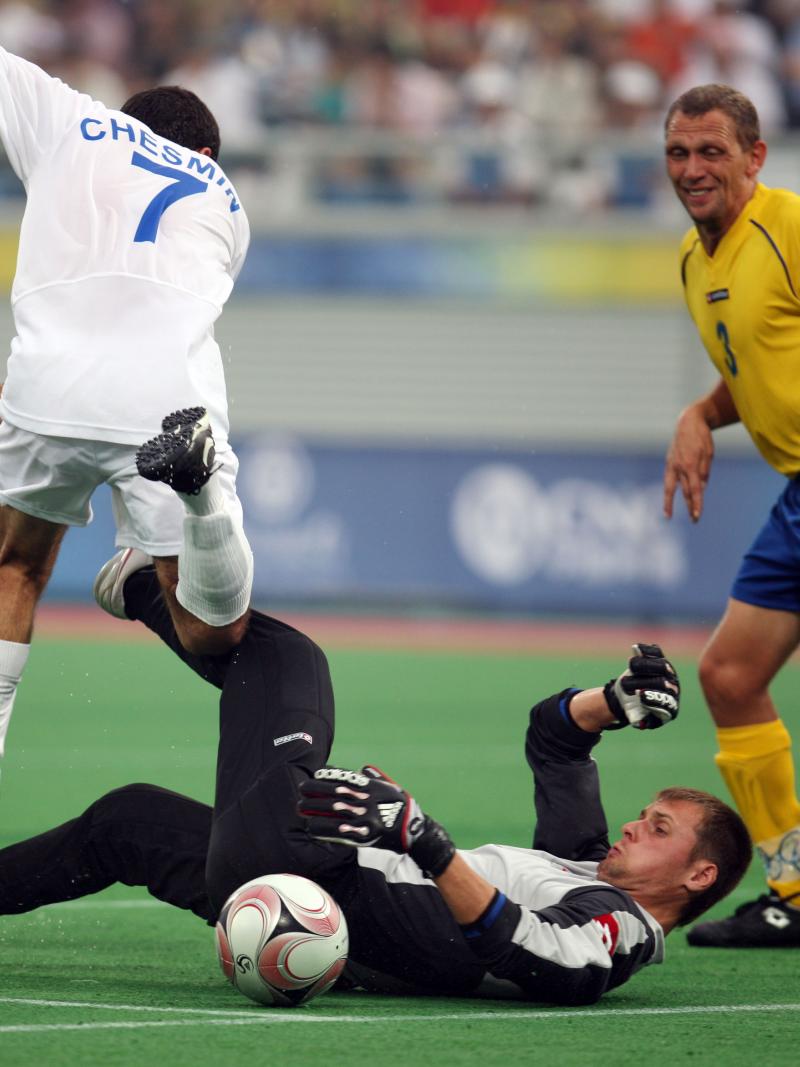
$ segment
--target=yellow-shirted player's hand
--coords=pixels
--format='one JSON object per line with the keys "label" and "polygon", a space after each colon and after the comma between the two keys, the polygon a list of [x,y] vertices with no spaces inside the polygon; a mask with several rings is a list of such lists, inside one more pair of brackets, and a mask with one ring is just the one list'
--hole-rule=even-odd
{"label": "yellow-shirted player's hand", "polygon": [[663,508],[666,518],[672,518],[675,490],[680,486],[690,518],[696,523],[701,517],[705,490],[709,477],[714,454],[713,434],[698,406],[693,404],[680,415],[666,459],[664,478],[664,497]]}

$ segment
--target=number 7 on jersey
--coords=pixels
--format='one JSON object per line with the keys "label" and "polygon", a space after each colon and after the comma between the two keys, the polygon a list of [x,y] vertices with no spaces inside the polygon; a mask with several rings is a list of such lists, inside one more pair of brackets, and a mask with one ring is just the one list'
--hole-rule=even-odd
{"label": "number 7 on jersey", "polygon": [[158,175],[172,179],[172,183],[161,189],[145,208],[138,225],[134,238],[134,243],[155,242],[161,216],[173,203],[185,197],[205,192],[208,187],[206,182],[182,170],[162,165],[134,150],[131,161],[133,165]]}

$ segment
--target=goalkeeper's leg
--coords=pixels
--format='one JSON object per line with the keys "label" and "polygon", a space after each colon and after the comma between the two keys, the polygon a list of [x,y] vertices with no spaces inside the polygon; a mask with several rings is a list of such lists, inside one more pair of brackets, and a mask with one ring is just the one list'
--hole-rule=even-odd
{"label": "goalkeeper's leg", "polygon": [[254,611],[247,633],[228,660],[220,703],[220,733],[214,813],[206,876],[211,903],[219,908],[232,890],[253,877],[287,870],[313,878],[335,895],[341,891],[340,877],[354,862],[351,849],[321,845],[311,840],[296,811],[300,783],[328,760],[334,734],[334,700],[329,670],[324,654],[310,638],[283,623]]}
{"label": "goalkeeper's leg", "polygon": [[146,564],[146,557],[139,557],[146,565],[128,574],[120,591],[122,597],[124,614],[128,619],[140,621],[161,638],[169,648],[203,679],[219,689],[223,687],[231,653],[220,655],[197,655],[188,651],[180,639],[153,565]]}
{"label": "goalkeeper's leg", "polygon": [[219,812],[239,803],[241,797],[259,783],[261,778],[278,766],[293,764],[309,775],[328,760],[334,734],[334,698],[329,668],[324,653],[310,638],[287,624],[254,610],[245,636],[235,650],[220,656],[196,656],[183,648],[161,595],[152,567],[145,567],[130,574],[124,585],[124,604],[127,617],[141,621],[156,634],[198,675],[222,690],[220,701],[220,739],[218,763],[216,807]]}
{"label": "goalkeeper's leg", "polygon": [[214,816],[208,852],[207,885],[213,907],[218,909],[233,889],[254,876],[288,869],[318,880],[336,896],[342,889],[342,878],[347,879],[355,857],[352,849],[312,842],[296,812],[299,782],[327,761],[334,734],[334,700],[327,660],[319,647],[305,635],[278,620],[253,610],[246,634],[234,650],[222,656],[196,656],[183,648],[159,590],[152,566],[132,572],[122,587],[126,617],[140,620],[163,639],[185,663],[206,680],[222,689],[220,704],[220,736]]}
{"label": "goalkeeper's leg", "polygon": [[117,883],[145,886],[156,898],[192,912],[207,920],[213,917],[206,890],[204,871],[211,823],[211,810],[208,806],[156,786],[130,785],[103,795],[81,815],[46,832],[0,850],[0,914],[18,914],[49,904],[80,898]]}

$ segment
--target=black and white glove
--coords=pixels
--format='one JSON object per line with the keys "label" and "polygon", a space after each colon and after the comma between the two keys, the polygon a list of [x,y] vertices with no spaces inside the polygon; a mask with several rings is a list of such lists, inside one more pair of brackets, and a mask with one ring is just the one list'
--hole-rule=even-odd
{"label": "black and white glove", "polygon": [[627,669],[619,677],[608,682],[604,688],[604,695],[609,708],[617,720],[609,729],[618,729],[630,724],[638,729],[656,729],[675,719],[679,713],[680,684],[677,674],[670,662],[665,658],[659,645],[641,644],[632,645],[634,654],[629,660]]}
{"label": "black and white glove", "polygon": [[455,847],[446,831],[422,811],[413,797],[376,767],[367,764],[360,772],[328,766],[317,770],[312,778],[302,783],[298,811],[307,821],[308,832],[315,838],[353,846],[371,846],[408,854],[427,875],[435,878],[448,866],[455,852]]}

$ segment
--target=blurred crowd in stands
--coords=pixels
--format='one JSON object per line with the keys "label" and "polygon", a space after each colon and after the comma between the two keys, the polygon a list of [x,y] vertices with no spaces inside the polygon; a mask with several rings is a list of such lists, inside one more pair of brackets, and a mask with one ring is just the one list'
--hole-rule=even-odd
{"label": "blurred crowd in stands", "polygon": [[[181,83],[201,95],[220,119],[226,152],[244,159],[271,137],[292,129],[370,134],[373,147],[361,154],[331,153],[315,176],[321,198],[399,200],[415,195],[415,153],[380,147],[382,138],[438,148],[436,165],[452,199],[538,202],[556,167],[567,199],[598,195],[583,191],[588,141],[597,141],[598,132],[649,143],[658,136],[666,105],[686,87],[711,80],[733,84],[754,100],[767,135],[800,126],[800,0],[425,0],[0,0],[0,43],[113,107],[135,90],[156,83]],[[651,181],[646,156],[615,160],[610,196],[633,203],[648,196]]]}

